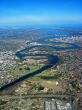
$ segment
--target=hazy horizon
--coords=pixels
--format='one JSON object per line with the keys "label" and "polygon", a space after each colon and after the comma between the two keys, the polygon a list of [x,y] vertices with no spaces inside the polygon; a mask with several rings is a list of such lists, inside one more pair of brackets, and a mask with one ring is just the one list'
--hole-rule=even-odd
{"label": "hazy horizon", "polygon": [[82,9],[82,1],[80,0],[0,0],[0,27],[3,26],[17,26],[15,25],[19,26],[30,25],[28,26],[35,25],[65,25],[63,24],[67,25],[71,24],[72,25],[78,24],[82,24],[82,13],[81,15]]}

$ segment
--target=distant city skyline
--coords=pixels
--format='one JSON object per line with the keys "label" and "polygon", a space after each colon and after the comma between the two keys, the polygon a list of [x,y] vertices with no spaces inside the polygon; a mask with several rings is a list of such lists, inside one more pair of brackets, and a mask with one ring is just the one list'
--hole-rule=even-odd
{"label": "distant city skyline", "polygon": [[0,0],[0,26],[11,25],[40,25],[57,24],[82,24],[82,0]]}

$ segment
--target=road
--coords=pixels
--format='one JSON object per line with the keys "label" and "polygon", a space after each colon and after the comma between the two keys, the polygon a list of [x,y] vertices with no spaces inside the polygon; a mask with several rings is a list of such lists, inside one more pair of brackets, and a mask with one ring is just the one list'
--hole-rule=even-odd
{"label": "road", "polygon": [[0,99],[7,100],[16,99],[20,99],[20,96],[21,96],[22,99],[27,98],[60,98],[69,97],[69,95],[60,95],[48,94],[42,94],[30,95],[23,95],[19,94],[21,95],[7,95],[0,96]]}

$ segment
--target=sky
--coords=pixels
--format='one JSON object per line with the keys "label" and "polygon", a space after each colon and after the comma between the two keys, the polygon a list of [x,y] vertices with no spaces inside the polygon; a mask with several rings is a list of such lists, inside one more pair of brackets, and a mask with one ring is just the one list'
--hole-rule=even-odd
{"label": "sky", "polygon": [[0,26],[11,25],[39,25],[37,24],[42,25],[51,24],[82,24],[82,0],[0,0]]}

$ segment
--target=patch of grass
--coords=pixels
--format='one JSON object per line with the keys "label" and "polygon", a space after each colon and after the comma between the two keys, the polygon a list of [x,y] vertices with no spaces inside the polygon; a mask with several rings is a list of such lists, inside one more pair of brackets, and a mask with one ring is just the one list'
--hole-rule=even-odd
{"label": "patch of grass", "polygon": [[[13,69],[10,71],[10,73],[14,78],[18,78],[25,75],[31,73],[29,72],[33,72],[42,67],[44,65],[20,65],[22,66],[17,66]],[[30,70],[28,70],[24,69],[25,66],[30,68]],[[21,68],[21,69],[20,70],[20,68]]]}
{"label": "patch of grass", "polygon": [[53,76],[41,76],[40,78],[44,79],[45,80],[54,80],[55,79],[56,80],[60,78],[60,76],[61,75],[57,74]]}

